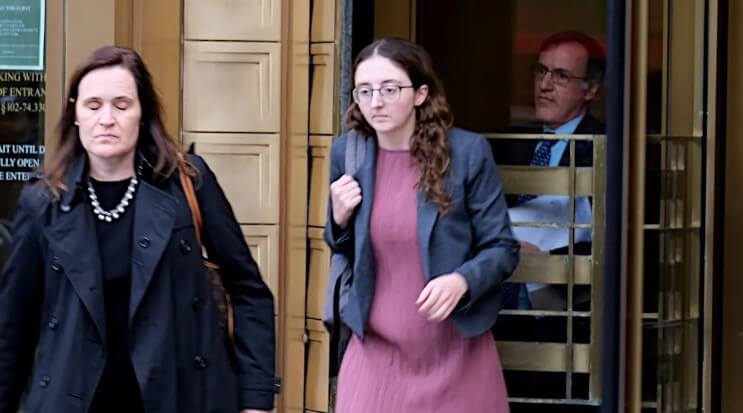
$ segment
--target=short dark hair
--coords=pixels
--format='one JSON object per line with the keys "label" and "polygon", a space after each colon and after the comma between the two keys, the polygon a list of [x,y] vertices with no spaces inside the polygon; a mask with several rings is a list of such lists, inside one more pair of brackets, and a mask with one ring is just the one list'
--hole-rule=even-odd
{"label": "short dark hair", "polygon": [[587,81],[592,81],[596,83],[601,83],[604,77],[606,56],[603,48],[596,40],[582,32],[574,31],[566,31],[553,34],[543,41],[539,50],[540,54],[545,51],[567,43],[574,43],[578,44],[586,50],[588,57],[585,76]]}

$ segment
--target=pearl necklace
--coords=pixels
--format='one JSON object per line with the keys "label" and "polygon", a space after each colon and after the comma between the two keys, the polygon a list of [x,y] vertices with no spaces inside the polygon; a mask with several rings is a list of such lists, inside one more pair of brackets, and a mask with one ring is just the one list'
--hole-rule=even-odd
{"label": "pearl necklace", "polygon": [[98,200],[98,198],[90,181],[88,183],[88,188],[89,196],[93,210],[94,215],[101,221],[110,222],[117,219],[124,214],[126,208],[132,199],[138,183],[136,176],[133,176],[130,180],[129,185],[122,199],[116,207],[109,211],[102,209]]}

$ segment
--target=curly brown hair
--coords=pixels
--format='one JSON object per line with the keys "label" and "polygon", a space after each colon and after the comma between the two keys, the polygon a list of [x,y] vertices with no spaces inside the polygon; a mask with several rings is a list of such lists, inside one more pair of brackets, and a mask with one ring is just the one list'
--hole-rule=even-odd
{"label": "curly brown hair", "polygon": [[[428,88],[428,96],[424,102],[416,108],[416,121],[415,128],[411,141],[411,154],[419,172],[417,188],[425,193],[427,199],[435,203],[443,215],[451,209],[451,199],[445,188],[445,179],[449,171],[451,158],[447,135],[454,121],[442,84],[434,70],[431,57],[421,46],[403,39],[391,38],[382,38],[367,46],[360,52],[354,63],[354,75],[360,63],[374,56],[380,56],[388,59],[405,71],[410,78],[416,91],[425,84]],[[370,137],[376,136],[375,131],[366,120],[357,104],[353,101],[344,115],[344,122],[347,128],[359,131],[362,135]]]}
{"label": "curly brown hair", "polygon": [[71,78],[62,116],[58,126],[59,145],[53,157],[46,165],[43,179],[56,199],[67,190],[63,180],[66,172],[74,160],[84,152],[75,124],[76,114],[75,105],[81,80],[93,70],[118,66],[128,70],[135,79],[139,99],[142,110],[142,122],[137,143],[137,150],[144,156],[154,161],[153,176],[162,180],[171,176],[182,162],[179,145],[166,131],[162,118],[162,107],[150,74],[140,56],[132,49],[121,47],[106,46],[95,50],[75,72]]}

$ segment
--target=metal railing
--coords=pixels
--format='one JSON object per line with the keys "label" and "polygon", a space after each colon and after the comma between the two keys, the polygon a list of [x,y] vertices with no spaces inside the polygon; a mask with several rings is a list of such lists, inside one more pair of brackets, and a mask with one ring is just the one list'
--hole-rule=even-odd
{"label": "metal railing", "polygon": [[[498,165],[506,195],[530,194],[566,196],[569,211],[564,220],[545,220],[526,222],[512,222],[514,228],[522,227],[541,228],[567,232],[567,249],[565,255],[545,254],[522,254],[520,265],[508,282],[515,283],[539,283],[559,289],[564,293],[565,305],[563,309],[503,309],[499,318],[506,319],[504,326],[521,325],[536,321],[538,326],[553,328],[560,332],[548,342],[530,339],[528,335],[519,337],[510,331],[498,331],[500,323],[496,326],[496,338],[506,336],[505,340],[498,340],[498,347],[507,377],[511,402],[534,404],[601,405],[601,360],[603,272],[602,263],[605,214],[606,135],[592,135],[491,134],[486,132],[486,137],[497,144],[512,145],[523,144],[530,140],[563,140],[568,142],[569,162],[568,166],[546,167],[507,164],[507,160]],[[576,166],[576,143],[587,140],[591,143],[593,156],[591,166]],[[576,255],[576,230],[591,230],[590,255]],[[590,223],[576,221],[576,199],[589,196],[591,208]],[[513,384],[519,374],[531,376],[528,394],[513,392]],[[575,298],[578,291],[590,290],[589,302],[576,309]],[[576,340],[576,324],[589,331],[589,340]],[[556,383],[564,388],[554,389]]]}

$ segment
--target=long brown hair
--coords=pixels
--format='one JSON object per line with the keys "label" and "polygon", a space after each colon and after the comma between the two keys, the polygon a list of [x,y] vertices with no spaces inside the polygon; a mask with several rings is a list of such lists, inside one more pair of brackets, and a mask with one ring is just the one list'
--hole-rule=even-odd
{"label": "long brown hair", "polygon": [[[416,107],[416,121],[415,128],[411,141],[411,154],[419,171],[417,187],[426,194],[427,198],[436,204],[441,213],[446,213],[451,207],[451,199],[445,188],[445,179],[449,171],[451,158],[447,135],[453,123],[453,118],[440,80],[434,71],[432,61],[428,53],[420,46],[406,40],[393,38],[384,38],[374,42],[363,49],[355,60],[353,71],[354,77],[359,64],[369,58],[376,56],[387,58],[406,72],[416,90],[423,85],[428,85],[428,97],[420,106]],[[359,106],[354,101],[346,111],[344,118],[346,127],[357,130],[366,136],[376,136],[375,131],[364,118]]]}
{"label": "long brown hair", "polygon": [[139,55],[132,49],[120,47],[107,46],[95,50],[75,72],[71,78],[62,116],[57,129],[59,145],[53,157],[45,166],[44,180],[56,198],[68,190],[63,181],[66,172],[74,160],[84,152],[75,124],[76,116],[75,103],[78,97],[79,84],[84,77],[93,70],[119,66],[129,71],[135,79],[142,115],[136,149],[153,165],[153,177],[161,180],[171,176],[179,164],[179,151],[175,141],[166,131],[162,118],[162,107],[149,72]]}

